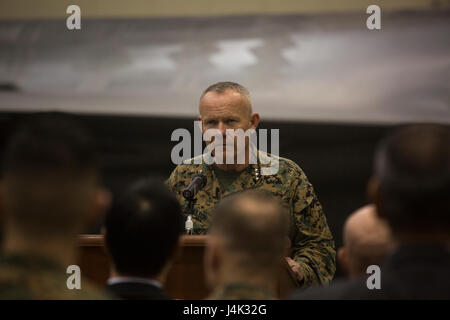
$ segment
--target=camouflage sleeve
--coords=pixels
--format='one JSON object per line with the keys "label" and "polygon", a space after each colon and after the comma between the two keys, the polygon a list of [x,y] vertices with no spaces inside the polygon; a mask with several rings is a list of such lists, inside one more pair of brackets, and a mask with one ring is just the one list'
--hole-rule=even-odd
{"label": "camouflage sleeve", "polygon": [[336,267],[336,255],[333,237],[329,228],[320,203],[311,184],[307,180],[303,174],[302,177],[296,181],[293,191],[292,205],[293,218],[295,226],[293,245],[293,258],[300,266],[303,272],[304,277],[301,286],[309,286],[315,284],[320,284],[325,285],[330,283],[333,278]]}
{"label": "camouflage sleeve", "polygon": [[178,175],[177,173],[178,165],[172,172],[168,179],[166,180],[166,184],[171,191],[173,192],[177,191],[175,189],[175,184],[176,186],[178,178],[177,180]]}
{"label": "camouflage sleeve", "polygon": [[166,184],[169,190],[174,193],[175,197],[176,197],[182,206],[183,206],[184,201],[184,197],[182,195],[182,190],[184,190],[185,186],[185,179],[183,179],[183,175],[185,175],[186,169],[186,168],[187,167],[178,165],[173,171],[169,177],[166,181]]}
{"label": "camouflage sleeve", "polygon": [[181,196],[181,191],[185,186],[183,178],[182,180],[183,174],[184,172],[185,174],[185,166],[179,165],[172,171],[172,172],[168,179],[167,178],[166,183],[170,191],[171,190],[179,199]]}

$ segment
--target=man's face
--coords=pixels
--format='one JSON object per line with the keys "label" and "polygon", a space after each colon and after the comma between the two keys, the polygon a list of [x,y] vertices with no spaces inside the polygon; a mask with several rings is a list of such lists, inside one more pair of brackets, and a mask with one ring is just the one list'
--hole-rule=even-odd
{"label": "man's face", "polygon": [[[218,129],[221,133],[223,138],[223,142],[226,151],[226,130],[231,129],[236,130],[241,128],[244,132],[250,129],[256,129],[259,121],[259,114],[253,114],[248,100],[238,92],[230,89],[222,93],[213,92],[209,92],[200,100],[200,114],[199,118],[202,122],[202,133],[209,129]],[[235,153],[236,151],[236,137],[234,140]],[[212,141],[207,141],[206,144],[212,143]]]}

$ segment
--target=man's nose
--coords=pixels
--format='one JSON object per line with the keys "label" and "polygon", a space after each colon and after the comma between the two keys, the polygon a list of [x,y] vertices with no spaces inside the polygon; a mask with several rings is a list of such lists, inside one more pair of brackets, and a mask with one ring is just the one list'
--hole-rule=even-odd
{"label": "man's nose", "polygon": [[218,125],[218,128],[217,128],[221,133],[224,138],[226,135],[226,131],[227,127],[221,120]]}

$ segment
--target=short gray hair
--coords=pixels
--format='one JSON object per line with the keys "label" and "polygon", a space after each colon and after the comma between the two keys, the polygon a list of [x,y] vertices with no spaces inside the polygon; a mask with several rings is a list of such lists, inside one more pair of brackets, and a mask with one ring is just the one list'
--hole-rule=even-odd
{"label": "short gray hair", "polygon": [[200,100],[209,92],[223,93],[227,90],[233,90],[239,93],[247,99],[250,105],[251,105],[250,94],[247,88],[237,83],[233,82],[227,82],[229,81],[225,82],[219,82],[209,86],[202,94],[200,98]]}

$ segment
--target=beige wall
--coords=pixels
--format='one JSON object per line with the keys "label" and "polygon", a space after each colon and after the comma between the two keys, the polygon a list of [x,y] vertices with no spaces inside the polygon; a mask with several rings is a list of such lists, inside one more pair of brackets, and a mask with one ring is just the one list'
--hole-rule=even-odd
{"label": "beige wall", "polygon": [[450,8],[450,0],[313,0],[188,0],[0,0],[0,19],[31,19],[62,18],[67,17],[66,8],[71,4],[80,5],[82,17],[97,17],[108,18],[131,17],[161,17],[184,16],[209,16],[255,14],[275,14],[314,13],[343,12],[364,10],[371,4],[378,4],[384,10],[412,9],[421,10],[427,10],[439,7]]}

